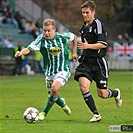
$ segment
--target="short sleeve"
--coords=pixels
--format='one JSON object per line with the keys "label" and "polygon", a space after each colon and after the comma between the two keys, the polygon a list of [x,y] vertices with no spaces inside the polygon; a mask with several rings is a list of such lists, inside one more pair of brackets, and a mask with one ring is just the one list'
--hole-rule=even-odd
{"label": "short sleeve", "polygon": [[40,35],[29,45],[26,47],[29,48],[31,50],[40,50],[42,37],[43,37],[43,34]]}
{"label": "short sleeve", "polygon": [[74,39],[74,34],[70,32],[70,40],[68,41],[73,41]]}

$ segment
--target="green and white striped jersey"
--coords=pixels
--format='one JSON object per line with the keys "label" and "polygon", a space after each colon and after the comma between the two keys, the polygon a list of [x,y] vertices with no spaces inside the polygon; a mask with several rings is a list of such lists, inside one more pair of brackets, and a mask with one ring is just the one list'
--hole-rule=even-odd
{"label": "green and white striped jersey", "polygon": [[68,41],[73,41],[74,39],[74,34],[70,32],[60,33],[56,32],[55,37],[51,40],[47,40],[44,36],[43,34],[40,34],[31,44],[27,46],[30,50],[39,50],[43,56],[44,64],[44,71],[46,76],[50,76],[55,74],[61,71],[65,71],[70,72],[68,56]]}

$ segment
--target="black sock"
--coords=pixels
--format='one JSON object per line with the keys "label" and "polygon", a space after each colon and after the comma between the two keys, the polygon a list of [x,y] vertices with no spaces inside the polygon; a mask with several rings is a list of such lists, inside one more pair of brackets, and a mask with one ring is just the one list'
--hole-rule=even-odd
{"label": "black sock", "polygon": [[94,114],[98,114],[99,116],[99,114],[96,108],[95,103],[92,96],[90,92],[86,92],[88,93],[83,94],[84,100],[85,101],[87,105],[93,113]]}
{"label": "black sock", "polygon": [[110,98],[113,97],[117,97],[118,95],[118,91],[116,90],[112,90],[108,88],[109,89],[107,89],[109,93],[108,97]]}

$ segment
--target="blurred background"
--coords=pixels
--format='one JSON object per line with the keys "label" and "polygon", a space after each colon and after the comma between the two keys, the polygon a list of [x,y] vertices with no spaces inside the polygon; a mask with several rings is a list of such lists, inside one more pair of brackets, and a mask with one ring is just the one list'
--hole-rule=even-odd
{"label": "blurred background", "polygon": [[[80,37],[79,30],[84,20],[83,20],[81,12],[81,5],[87,0],[65,0],[67,1],[61,0],[0,0],[0,75],[18,75],[25,74],[29,75],[34,74],[43,74],[42,70],[43,64],[41,54],[40,56],[35,52],[19,60],[18,65],[14,57],[15,50],[25,47],[33,41],[38,35],[42,33],[42,26],[43,20],[47,18],[51,18],[55,20],[57,24],[57,29],[59,32],[70,31],[74,33],[78,36],[78,40],[80,41]],[[94,0],[97,6],[96,17],[105,23],[108,34],[107,38],[108,44],[107,53],[107,57],[109,64],[109,70],[133,70],[133,0]],[[75,63],[73,61],[70,56],[70,58],[72,73],[74,72]],[[40,66],[41,67],[37,66],[37,62],[41,64]],[[78,50],[78,54],[80,55],[81,51]],[[71,51],[73,47],[69,47]],[[20,42],[22,46],[20,48]],[[20,62],[22,63],[20,67]]]}

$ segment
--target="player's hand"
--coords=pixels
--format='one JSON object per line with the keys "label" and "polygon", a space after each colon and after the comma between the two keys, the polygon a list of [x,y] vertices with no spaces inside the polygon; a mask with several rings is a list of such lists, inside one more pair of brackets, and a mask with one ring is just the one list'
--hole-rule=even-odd
{"label": "player's hand", "polygon": [[22,52],[21,51],[17,51],[14,56],[16,57],[14,58],[16,58],[22,55]]}
{"label": "player's hand", "polygon": [[78,60],[78,55],[77,54],[73,54],[73,58],[75,61],[76,63]]}
{"label": "player's hand", "polygon": [[79,42],[77,46],[78,48],[83,50],[84,49],[88,49],[89,47],[89,45],[86,39],[84,37],[84,42]]}

